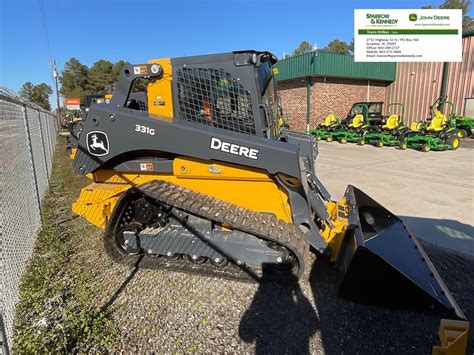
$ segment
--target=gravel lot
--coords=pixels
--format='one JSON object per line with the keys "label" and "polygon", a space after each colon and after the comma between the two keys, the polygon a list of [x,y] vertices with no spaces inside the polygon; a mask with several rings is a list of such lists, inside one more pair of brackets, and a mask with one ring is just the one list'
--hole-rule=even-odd
{"label": "gravel lot", "polygon": [[[308,267],[301,283],[286,286],[271,284],[258,285],[165,271],[140,269],[139,265],[133,268],[112,264],[104,253],[100,231],[81,218],[68,221],[78,232],[76,246],[69,261],[92,273],[90,288],[101,285],[94,301],[97,308],[111,308],[113,320],[120,332],[109,350],[129,352],[246,352],[269,353],[323,353],[327,354],[356,353],[401,353],[412,354],[431,353],[431,347],[438,342],[437,331],[440,315],[415,313],[411,311],[384,309],[356,304],[337,296],[335,272],[325,260],[315,260],[313,255],[307,262]],[[469,253],[441,248],[431,243],[424,243],[429,255],[463,310],[473,317],[474,271],[474,258]],[[378,152],[370,147],[341,146],[324,143],[321,147],[321,155],[317,165],[321,170],[321,179],[336,196],[344,191],[333,191],[353,180],[354,175],[340,170],[334,175],[332,169],[357,169],[365,165],[356,156],[377,158]],[[429,217],[431,206],[429,200],[421,203],[405,192],[398,194],[396,184],[391,187],[391,195],[406,199],[408,205],[418,204]],[[351,156],[346,167],[336,164],[349,148],[355,150],[363,148],[355,157]],[[354,184],[371,194],[378,189],[366,178]],[[464,231],[473,241],[472,214],[462,224],[467,226]],[[472,174],[463,177],[470,186],[466,204],[472,206]],[[425,158],[436,163],[438,158],[436,153],[430,153],[415,161],[420,166]],[[77,196],[80,187],[89,182],[84,179],[72,186],[71,197]],[[442,217],[446,219],[456,218],[458,212],[448,208]],[[472,149],[467,161],[458,164],[473,165]],[[399,214],[399,206],[388,203],[388,208]],[[461,150],[448,157],[456,160]],[[438,219],[436,208],[432,219]],[[417,152],[400,152],[396,153],[421,154]],[[412,170],[405,174],[417,174]],[[424,184],[430,186],[429,178]],[[400,156],[399,162],[406,158]]]}

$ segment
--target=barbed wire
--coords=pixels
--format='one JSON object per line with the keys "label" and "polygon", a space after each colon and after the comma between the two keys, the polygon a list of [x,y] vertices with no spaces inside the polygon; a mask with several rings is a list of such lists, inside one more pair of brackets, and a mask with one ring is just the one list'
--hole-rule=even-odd
{"label": "barbed wire", "polygon": [[22,104],[34,109],[51,114],[54,114],[50,111],[45,109],[37,104],[22,97],[18,94],[12,90],[6,87],[0,86],[0,96],[6,97],[7,98],[20,104]]}

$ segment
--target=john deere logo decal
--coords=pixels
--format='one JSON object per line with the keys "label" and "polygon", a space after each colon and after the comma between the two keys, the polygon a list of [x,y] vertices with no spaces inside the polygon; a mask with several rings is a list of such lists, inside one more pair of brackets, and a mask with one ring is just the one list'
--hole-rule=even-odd
{"label": "john deere logo decal", "polygon": [[86,140],[87,142],[87,147],[90,154],[97,156],[103,156],[109,154],[109,142],[106,133],[99,131],[92,131],[87,134]]}
{"label": "john deere logo decal", "polygon": [[415,14],[410,14],[409,16],[409,20],[413,22],[416,21],[417,21],[417,15]]}

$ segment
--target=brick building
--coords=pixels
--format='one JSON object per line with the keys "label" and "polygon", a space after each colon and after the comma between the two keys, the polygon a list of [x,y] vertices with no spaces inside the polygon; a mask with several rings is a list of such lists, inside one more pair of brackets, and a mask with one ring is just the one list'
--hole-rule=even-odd
{"label": "brick building", "polygon": [[[310,127],[314,127],[324,119],[328,114],[332,113],[339,117],[345,117],[355,101],[385,101],[387,88],[390,82],[348,78],[324,77],[311,77],[310,82]],[[307,87],[308,83],[307,79],[298,79],[279,82],[278,85],[283,106],[288,117],[290,126],[293,130],[302,131],[306,130],[307,118]]]}
{"label": "brick building", "polygon": [[[299,131],[305,131],[307,126],[314,127],[324,119],[328,114],[332,113],[339,117],[345,117],[354,102],[362,101],[403,102],[406,106],[406,116],[408,123],[426,118],[429,113],[429,106],[437,99],[441,90],[443,70],[443,63],[356,63],[351,55],[339,54],[317,51],[279,61],[275,65],[278,69],[277,80],[283,107],[286,111],[291,129]],[[463,32],[463,63],[449,63],[447,79],[447,98],[455,103],[458,115],[467,112],[467,106],[474,105],[474,30]]]}

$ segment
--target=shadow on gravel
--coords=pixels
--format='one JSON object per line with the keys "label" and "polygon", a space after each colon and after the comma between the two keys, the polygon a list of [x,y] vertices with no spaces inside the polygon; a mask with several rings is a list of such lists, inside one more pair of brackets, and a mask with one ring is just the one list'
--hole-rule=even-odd
{"label": "shadow on gravel", "polygon": [[140,256],[134,264],[133,268],[127,277],[106,303],[100,308],[100,311],[103,312],[108,311],[108,310],[114,303],[118,297],[125,289],[135,276],[136,274],[139,270],[140,264],[143,258],[143,254],[140,255]]}
{"label": "shadow on gravel", "polygon": [[[320,320],[321,337],[324,350],[326,354],[339,354],[343,353],[384,354],[400,353],[407,354],[430,354],[433,346],[439,342],[437,332],[441,315],[434,313],[420,313],[408,310],[382,308],[357,304],[337,296],[338,282],[335,269],[325,260],[318,260],[314,263],[309,280]],[[474,259],[429,244],[423,243],[424,248],[455,298],[468,317],[472,319],[472,296],[474,292]]]}
{"label": "shadow on gravel", "polygon": [[429,242],[438,246],[456,251],[474,257],[474,227],[454,220],[425,218],[408,216],[401,216],[400,218],[405,222],[410,231],[421,240]]}
{"label": "shadow on gravel", "polygon": [[285,280],[285,285],[267,282],[269,272],[263,272],[262,280],[250,306],[242,317],[239,328],[239,334],[242,340],[248,343],[255,343],[255,354],[273,354],[286,353],[309,354],[309,340],[319,328],[319,319],[312,306],[301,290],[296,278]]}

